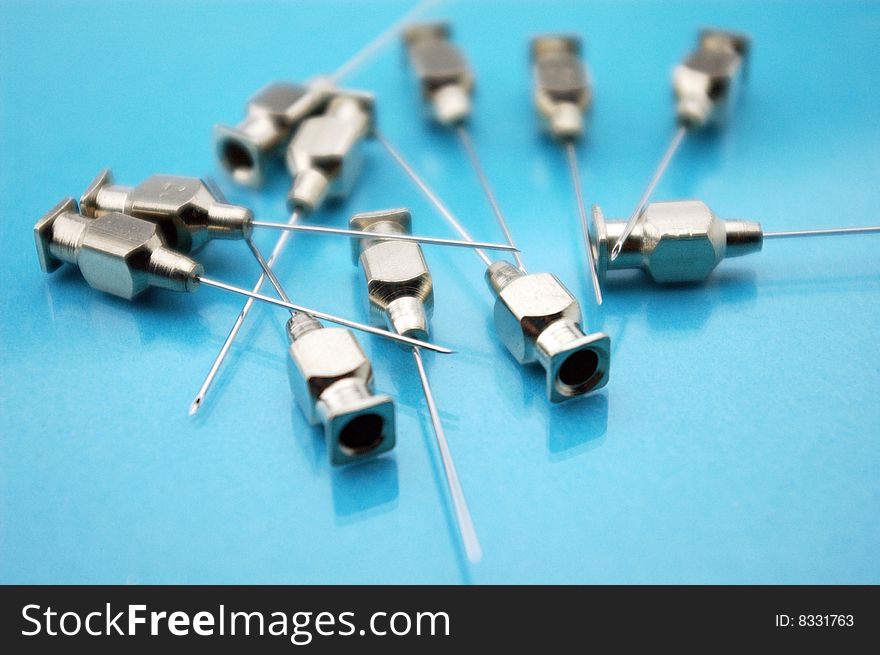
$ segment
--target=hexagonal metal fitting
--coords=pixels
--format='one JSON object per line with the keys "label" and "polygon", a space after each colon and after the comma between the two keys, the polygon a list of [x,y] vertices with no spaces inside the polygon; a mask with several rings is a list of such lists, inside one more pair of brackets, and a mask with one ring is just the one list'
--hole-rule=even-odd
{"label": "hexagonal metal fitting", "polygon": [[451,30],[449,23],[443,22],[414,24],[404,30],[402,37],[407,50],[409,61],[420,83],[422,97],[432,105],[434,117],[439,123],[446,125],[456,124],[467,119],[471,110],[470,98],[474,84],[474,76],[467,61],[461,52],[450,42]]}
{"label": "hexagonal metal fitting", "polygon": [[[403,335],[424,340],[429,336],[429,319],[433,311],[433,281],[422,251],[417,243],[376,239],[361,239],[355,246],[361,251],[358,257],[367,287],[371,322],[376,325],[386,326],[391,330]],[[389,233],[406,234],[411,233],[411,214],[406,208],[356,214],[349,223],[352,229]],[[400,344],[407,350],[411,346]]]}
{"label": "hexagonal metal fitting", "polygon": [[166,247],[157,226],[153,223],[113,211],[95,219],[84,217],[74,212],[75,202],[70,198],[54,208],[35,224],[35,235],[38,254],[42,268],[48,272],[56,269],[63,261],[76,265],[89,285],[96,289],[127,299],[133,299],[151,286],[155,286],[180,291],[193,291],[198,285],[198,278],[203,272],[202,266],[194,260]]}
{"label": "hexagonal metal fitting", "polygon": [[347,195],[360,172],[362,159],[358,145],[373,129],[373,98],[370,94],[346,93],[336,95],[322,114],[305,120],[296,132],[287,149],[286,159],[288,169],[294,179],[288,197],[290,207],[313,211],[327,197],[343,197]]}
{"label": "hexagonal metal fitting", "polygon": [[581,313],[578,302],[557,278],[549,273],[523,274],[506,261],[495,261],[487,271],[487,282],[497,296],[494,309],[494,316],[497,333],[509,351],[520,364],[540,363],[545,369],[547,398],[552,402],[561,402],[599,389],[607,384],[610,366],[610,338],[604,333],[585,334],[580,327]]}
{"label": "hexagonal metal fitting", "polygon": [[289,109],[308,94],[308,89],[300,85],[284,82],[274,82],[259,90],[248,103],[244,120],[235,126],[215,125],[213,130],[215,150],[218,162],[237,183],[259,188],[264,182],[270,160],[277,159],[290,137],[294,124],[288,116]]}
{"label": "hexagonal metal fitting", "polygon": [[700,127],[710,124],[723,122],[738,93],[740,83],[745,73],[746,60],[750,49],[750,39],[744,34],[712,29],[701,31],[698,48],[691,53],[673,70],[673,87],[677,100],[677,116],[680,123],[693,127]]}
{"label": "hexagonal metal fitting", "polygon": [[391,397],[372,393],[372,368],[369,360],[354,336],[349,330],[341,328],[323,328],[313,318],[297,313],[287,325],[291,341],[289,350],[288,369],[293,393],[304,414],[312,424],[323,424],[328,453],[332,464],[340,465],[375,456],[393,448],[396,440],[394,405]]}
{"label": "hexagonal metal fitting", "polygon": [[762,247],[763,235],[760,224],[752,221],[725,221],[716,217],[709,207],[699,200],[650,203],[645,209],[638,224],[624,243],[620,255],[612,262],[610,258],[611,249],[625,227],[626,220],[606,221],[599,206],[594,206],[591,240],[600,279],[604,279],[607,269],[641,268],[657,283],[699,282],[707,279],[716,266],[726,257],[739,256],[759,251]]}
{"label": "hexagonal metal fitting", "polygon": [[551,35],[536,36],[531,43],[535,105],[550,134],[559,139],[576,139],[583,135],[583,117],[593,101],[588,72],[580,56],[582,41],[575,35]]}
{"label": "hexagonal metal fitting", "polygon": [[221,202],[201,179],[181,176],[154,175],[135,187],[115,186],[110,170],[105,169],[95,179],[80,198],[80,209],[85,216],[99,217],[110,212],[121,212],[156,223],[161,230],[167,245],[182,252],[194,252],[213,239],[240,239],[249,237],[252,232],[253,213],[245,207]]}

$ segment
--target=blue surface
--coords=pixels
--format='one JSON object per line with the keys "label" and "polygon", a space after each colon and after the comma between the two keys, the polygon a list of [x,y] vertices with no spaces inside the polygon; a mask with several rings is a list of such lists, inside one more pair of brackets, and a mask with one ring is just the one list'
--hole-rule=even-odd
{"label": "blue surface", "polygon": [[[190,296],[155,291],[133,305],[95,292],[71,269],[43,275],[33,252],[31,225],[64,195],[78,196],[101,167],[112,167],[120,183],[135,184],[152,173],[214,174],[231,200],[251,205],[261,218],[282,219],[287,181],[280,172],[262,193],[238,189],[216,171],[209,139],[211,123],[237,121],[247,96],[269,79],[303,79],[336,66],[405,10],[408,3],[17,3],[0,5],[0,248],[2,252],[2,376],[0,380],[0,581],[33,583],[580,582],[879,583],[880,539],[880,266],[877,237],[767,243],[763,253],[723,263],[706,286],[664,290],[634,274],[611,281],[601,313],[591,304],[571,191],[560,151],[537,134],[525,42],[535,31],[574,30],[585,34],[596,93],[590,136],[581,153],[586,194],[612,217],[627,215],[672,131],[669,74],[705,23],[747,30],[755,39],[750,79],[728,129],[712,138],[688,140],[655,198],[703,198],[720,216],[761,220],[767,230],[877,223],[880,167],[880,5],[874,2],[748,3],[736,0],[703,4],[659,2],[451,3],[431,12],[454,20],[457,39],[479,74],[473,135],[531,269],[555,271],[582,298],[590,326],[613,336],[613,375],[607,390],[579,402],[549,407],[539,370],[522,370],[495,339],[479,261],[465,251],[426,250],[436,283],[435,339],[460,350],[458,356],[427,356],[429,371],[486,556],[479,566],[466,566],[457,544],[416,374],[407,353],[372,338],[361,339],[375,362],[377,388],[398,397],[399,445],[392,455],[365,466],[331,471],[318,430],[308,426],[288,391],[281,311],[256,310],[204,415],[189,420],[186,409],[241,303],[211,288]],[[481,239],[500,238],[461,150],[447,134],[427,128],[397,45],[347,80],[377,93],[381,126]],[[363,320],[367,315],[346,241],[300,236],[278,270],[297,301]],[[408,205],[419,234],[452,234],[374,142],[366,171],[347,204],[315,215],[314,223],[341,226],[356,211]],[[200,255],[212,276],[248,286],[257,273],[242,243],[213,243]],[[275,235],[259,235],[267,251]]]}

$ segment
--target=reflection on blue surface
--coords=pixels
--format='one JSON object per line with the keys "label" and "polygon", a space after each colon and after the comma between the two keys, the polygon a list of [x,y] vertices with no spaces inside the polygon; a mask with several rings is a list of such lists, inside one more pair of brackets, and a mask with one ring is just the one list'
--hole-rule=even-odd
{"label": "reflection on blue surface", "polygon": [[[398,397],[399,447],[384,459],[344,471],[330,470],[320,432],[293,405],[286,377],[283,313],[267,307],[254,312],[203,415],[192,421],[185,411],[241,303],[211,288],[188,297],[155,291],[133,304],[93,292],[74,270],[40,273],[32,246],[31,225],[64,195],[77,196],[100,168],[111,166],[121,184],[134,184],[154,172],[214,176],[231,202],[246,203],[267,220],[283,219],[287,179],[280,170],[260,193],[235,187],[214,168],[210,125],[238,120],[247,96],[271,78],[304,79],[338,64],[406,9],[407,2],[339,3],[118,4],[23,3],[2,5],[0,75],[0,183],[3,308],[0,390],[0,582],[880,582],[880,348],[880,265],[875,237],[771,242],[759,254],[724,262],[705,285],[661,289],[635,271],[610,275],[601,311],[591,305],[573,199],[562,152],[539,134],[531,103],[526,41],[536,31],[575,30],[584,34],[597,99],[581,154],[587,202],[600,202],[608,217],[626,217],[673,129],[668,75],[705,23],[746,30],[755,38],[749,81],[727,130],[686,141],[656,197],[704,199],[721,217],[759,219],[768,230],[876,223],[879,167],[880,4],[851,2],[781,3],[576,2],[450,3],[434,11],[455,21],[456,37],[478,72],[473,137],[531,270],[553,270],[582,299],[588,326],[612,335],[612,381],[597,396],[553,408],[543,399],[543,374],[517,365],[493,336],[490,298],[478,260],[465,251],[425,248],[436,284],[435,339],[458,349],[456,356],[426,355],[426,363],[486,556],[473,568],[461,556],[415,368],[406,352],[373,338],[360,339],[375,363],[377,389]],[[351,78],[351,85],[376,91],[380,125],[480,239],[500,239],[486,201],[454,138],[425,125],[413,83],[395,46]],[[277,270],[295,301],[362,320],[368,315],[346,241],[298,235]],[[342,227],[353,212],[409,206],[419,234],[452,234],[376,143],[370,143],[365,171],[350,199],[309,219]],[[198,254],[211,276],[246,286],[257,272],[242,243],[214,243]],[[276,235],[264,233],[257,242],[269,250]],[[347,19],[328,26],[328,10]]]}

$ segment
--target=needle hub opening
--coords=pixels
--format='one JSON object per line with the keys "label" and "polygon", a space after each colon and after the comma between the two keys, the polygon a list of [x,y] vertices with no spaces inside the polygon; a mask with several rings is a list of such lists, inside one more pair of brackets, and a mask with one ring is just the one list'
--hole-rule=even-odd
{"label": "needle hub opening", "polygon": [[383,418],[377,414],[370,413],[357,416],[348,422],[342,429],[339,436],[339,443],[344,452],[350,456],[367,454],[377,448],[384,441],[384,430],[385,422]]}

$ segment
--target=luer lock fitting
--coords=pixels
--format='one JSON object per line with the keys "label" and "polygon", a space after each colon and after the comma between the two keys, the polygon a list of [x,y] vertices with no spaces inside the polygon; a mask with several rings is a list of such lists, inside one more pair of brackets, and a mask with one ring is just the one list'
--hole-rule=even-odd
{"label": "luer lock fitting", "polygon": [[578,302],[554,275],[547,273],[525,274],[506,261],[496,261],[487,270],[485,279],[496,296],[494,316],[497,333],[509,351],[520,364],[538,363],[545,368],[547,397],[551,402],[558,403],[599,389],[607,384],[610,366],[610,338],[604,333],[585,334],[581,328],[582,317]]}
{"label": "luer lock fitting", "polygon": [[371,363],[350,330],[343,328],[324,328],[316,319],[306,314],[298,313],[291,316],[287,326],[290,342],[288,368],[292,390],[297,401],[311,424],[323,424],[327,448],[332,465],[341,465],[372,457],[391,450],[396,444],[394,402],[390,396],[372,393],[373,380]]}

